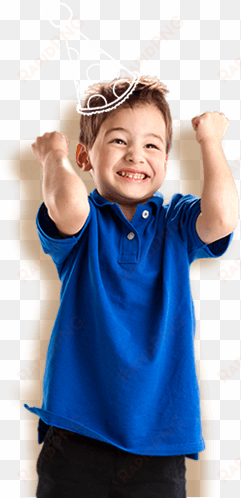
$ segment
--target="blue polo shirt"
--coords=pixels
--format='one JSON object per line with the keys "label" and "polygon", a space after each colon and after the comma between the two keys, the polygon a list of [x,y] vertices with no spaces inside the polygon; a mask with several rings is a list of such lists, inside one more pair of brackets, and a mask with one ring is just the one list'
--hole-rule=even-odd
{"label": "blue polo shirt", "polygon": [[61,281],[60,304],[48,345],[43,385],[43,400],[41,408],[24,404],[25,408],[39,417],[38,442],[42,442],[47,429],[52,425],[109,443],[121,449],[135,454],[159,456],[183,455],[198,461],[198,452],[205,449],[201,423],[200,394],[196,372],[194,351],[195,319],[189,276],[190,265],[195,259],[219,257],[225,253],[233,237],[233,232],[209,245],[201,241],[195,227],[197,217],[201,211],[201,199],[193,195],[174,194],[168,204],[163,204],[163,196],[158,190],[146,204],[138,204],[136,212],[130,223],[124,215],[116,202],[112,203],[103,198],[96,189],[88,195],[90,211],[85,224],[79,233],[67,238],[61,237],[54,222],[50,219],[45,203],[41,204],[36,217],[37,229],[43,251],[51,256]]}

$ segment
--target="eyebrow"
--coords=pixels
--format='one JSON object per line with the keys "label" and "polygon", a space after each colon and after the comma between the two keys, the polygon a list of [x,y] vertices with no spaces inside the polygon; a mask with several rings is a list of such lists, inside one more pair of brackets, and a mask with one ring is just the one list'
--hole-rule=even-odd
{"label": "eyebrow", "polygon": [[[113,131],[123,131],[129,134],[128,130],[125,129],[121,127],[114,127],[116,128],[112,128],[108,130],[105,134],[105,136],[112,132]],[[152,133],[148,133],[144,135],[143,134],[143,138],[149,136],[153,136],[161,141],[163,144],[164,146],[164,141],[162,137],[156,134]]]}

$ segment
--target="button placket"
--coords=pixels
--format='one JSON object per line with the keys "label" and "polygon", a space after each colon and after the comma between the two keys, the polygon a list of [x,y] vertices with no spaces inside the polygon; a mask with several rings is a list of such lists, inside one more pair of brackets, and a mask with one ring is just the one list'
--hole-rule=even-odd
{"label": "button placket", "polygon": [[[125,218],[125,223],[127,230],[123,230],[121,240],[119,257],[118,262],[121,263],[138,263],[139,261],[141,249],[141,238],[143,234],[146,229],[146,222],[144,225],[144,220],[148,218],[151,213],[150,209],[144,209],[138,204],[137,210],[134,216],[134,220],[132,222],[128,222]],[[116,207],[116,212],[119,217],[122,221],[124,217],[122,211]],[[130,231],[131,225],[137,230],[136,232],[132,231],[127,232],[128,227]],[[138,230],[140,230],[140,235],[138,231]]]}
{"label": "button placket", "polygon": [[131,231],[129,232],[123,233],[123,235],[121,239],[120,250],[118,262],[121,263],[138,263],[140,254],[140,242],[138,234],[138,232]]}

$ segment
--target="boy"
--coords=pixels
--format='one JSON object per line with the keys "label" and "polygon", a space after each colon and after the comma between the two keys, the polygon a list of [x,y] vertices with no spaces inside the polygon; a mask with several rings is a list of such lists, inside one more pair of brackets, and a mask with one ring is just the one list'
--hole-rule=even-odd
{"label": "boy", "polygon": [[[222,113],[209,113],[193,118],[192,123],[202,150],[204,169],[204,185],[201,199],[192,195],[174,194],[170,202],[164,206],[162,194],[158,191],[165,178],[168,156],[172,143],[172,122],[169,106],[165,99],[166,87],[158,79],[141,76],[135,91],[117,109],[88,116],[81,115],[79,140],[76,153],[76,162],[83,171],[89,171],[97,188],[90,194],[68,160],[68,138],[58,132],[46,133],[31,146],[38,163],[43,167],[43,202],[38,211],[36,221],[40,239],[44,252],[51,255],[62,283],[59,308],[48,347],[44,384],[44,396],[42,408],[23,406],[39,416],[39,443],[45,440],[37,462],[38,482],[37,498],[64,497],[118,498],[125,497],[186,497],[185,456],[198,461],[198,452],[205,450],[201,424],[199,389],[195,367],[194,345],[195,321],[189,278],[189,266],[195,259],[221,256],[229,247],[238,218],[238,197],[234,182],[222,151],[221,141],[228,128],[228,121]],[[110,104],[115,98],[112,91],[114,81],[92,86],[92,93],[102,94]],[[129,85],[122,80],[117,87],[121,96]],[[92,107],[103,105],[101,97],[94,96]]]}

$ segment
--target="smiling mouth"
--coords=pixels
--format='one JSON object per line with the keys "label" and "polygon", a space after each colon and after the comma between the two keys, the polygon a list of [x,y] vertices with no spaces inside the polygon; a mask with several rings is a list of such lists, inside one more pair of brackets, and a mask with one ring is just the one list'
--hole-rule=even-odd
{"label": "smiling mouth", "polygon": [[127,176],[123,176],[119,173],[117,171],[117,175],[123,180],[131,182],[135,182],[139,183],[142,182],[142,183],[147,181],[149,178],[146,174],[144,179],[136,178],[133,177],[131,178]]}

